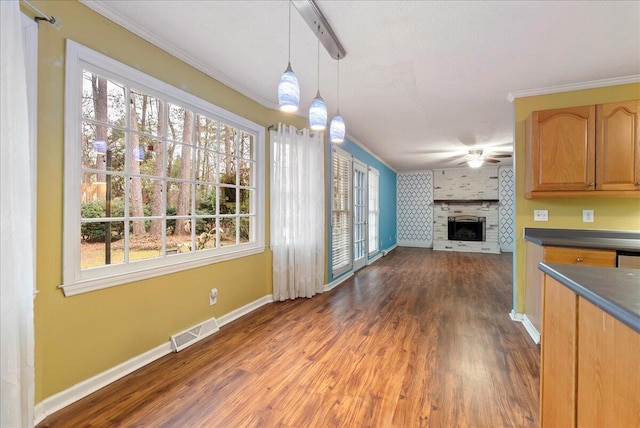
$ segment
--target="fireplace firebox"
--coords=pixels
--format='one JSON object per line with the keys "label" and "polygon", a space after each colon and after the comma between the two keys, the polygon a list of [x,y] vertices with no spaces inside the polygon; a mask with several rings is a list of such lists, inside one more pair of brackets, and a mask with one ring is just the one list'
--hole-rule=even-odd
{"label": "fireplace firebox", "polygon": [[452,216],[448,218],[448,240],[463,241],[485,241],[485,231],[486,217],[466,216]]}

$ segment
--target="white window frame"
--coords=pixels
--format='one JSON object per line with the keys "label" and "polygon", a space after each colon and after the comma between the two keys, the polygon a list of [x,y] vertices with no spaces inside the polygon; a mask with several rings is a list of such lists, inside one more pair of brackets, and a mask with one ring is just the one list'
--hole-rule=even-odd
{"label": "white window frame", "polygon": [[336,197],[334,184],[333,157],[337,156],[342,159],[348,162],[348,170],[343,178],[347,180],[346,193],[347,191],[346,211],[347,227],[345,231],[345,246],[341,249],[347,252],[347,263],[337,268],[333,265],[334,255],[334,251],[336,248],[336,241],[332,239],[331,249],[332,253],[331,257],[332,261],[332,276],[335,278],[351,270],[353,266],[353,216],[352,197],[353,191],[352,187],[353,173],[353,156],[346,151],[334,146],[332,151],[331,168],[331,210],[332,234],[333,236],[335,223],[334,214],[334,198]]}
{"label": "white window frame", "polygon": [[[368,170],[368,223],[367,250],[369,259],[376,255],[380,251],[379,244],[380,225],[379,204],[380,196],[379,187],[379,171],[369,165]],[[375,248],[371,247],[372,238],[375,238]],[[374,230],[374,234],[371,233],[372,229]],[[375,197],[372,202],[373,195]]]}
{"label": "white window frame", "polygon": [[[63,289],[65,296],[69,296],[119,285],[264,252],[265,158],[265,131],[264,127],[148,75],[70,40],[66,42],[65,108],[65,161],[63,255]],[[253,241],[235,245],[133,262],[82,270],[80,264],[80,234],[81,214],[80,210],[81,192],[79,184],[81,180],[81,124],[82,76],[84,69],[132,86],[163,99],[255,135],[255,219],[252,223]]]}

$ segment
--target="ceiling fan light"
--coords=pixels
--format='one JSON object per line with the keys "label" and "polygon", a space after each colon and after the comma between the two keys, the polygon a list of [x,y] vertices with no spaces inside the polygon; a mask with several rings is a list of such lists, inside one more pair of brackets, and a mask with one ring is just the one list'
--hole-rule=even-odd
{"label": "ceiling fan light", "polygon": [[344,121],[342,117],[338,112],[336,116],[334,116],[331,122],[330,127],[330,141],[333,143],[340,143],[344,142],[346,130]]}
{"label": "ceiling fan light", "polygon": [[326,105],[318,91],[315,99],[312,101],[309,112],[309,121],[311,130],[317,131],[321,131],[326,128],[327,120],[327,110]]}
{"label": "ceiling fan light", "polygon": [[299,82],[289,63],[287,68],[283,74],[278,85],[278,97],[280,109],[281,111],[290,112],[294,112],[298,110],[300,98]]}
{"label": "ceiling fan light", "polygon": [[477,159],[471,159],[467,161],[467,164],[472,168],[479,168],[483,163],[483,159],[479,158],[475,158]]}

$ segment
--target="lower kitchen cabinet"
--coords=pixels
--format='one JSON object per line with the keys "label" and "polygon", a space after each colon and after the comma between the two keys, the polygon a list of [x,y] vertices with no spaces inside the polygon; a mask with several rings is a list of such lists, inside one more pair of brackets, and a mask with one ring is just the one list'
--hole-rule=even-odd
{"label": "lower kitchen cabinet", "polygon": [[625,325],[549,276],[544,276],[542,353],[541,368],[541,427],[598,427],[635,428],[640,427],[640,334]]}
{"label": "lower kitchen cabinet", "polygon": [[578,380],[577,401],[577,427],[640,427],[640,335],[599,308],[582,298],[579,298],[578,311],[578,365],[577,376]]}

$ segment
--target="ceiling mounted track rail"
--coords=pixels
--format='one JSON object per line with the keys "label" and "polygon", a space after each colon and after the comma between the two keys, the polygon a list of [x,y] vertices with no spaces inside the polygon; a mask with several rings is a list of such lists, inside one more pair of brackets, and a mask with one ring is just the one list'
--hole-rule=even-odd
{"label": "ceiling mounted track rail", "polygon": [[307,23],[332,58],[338,60],[343,59],[347,53],[330,25],[314,0],[292,0],[292,2],[300,14]]}

